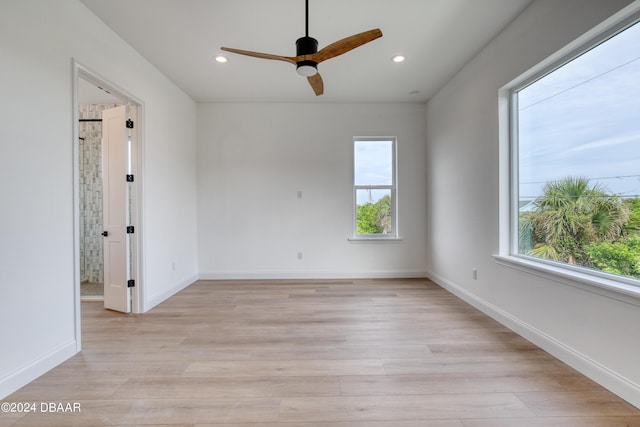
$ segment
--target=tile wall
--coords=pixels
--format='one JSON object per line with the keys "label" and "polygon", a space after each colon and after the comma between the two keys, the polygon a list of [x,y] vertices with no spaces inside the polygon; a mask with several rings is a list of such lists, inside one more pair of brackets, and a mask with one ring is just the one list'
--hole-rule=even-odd
{"label": "tile wall", "polygon": [[[103,268],[102,205],[102,187],[101,156],[102,122],[84,122],[80,121],[79,126],[79,142],[80,196],[80,269],[81,281],[87,281],[93,283],[103,283]],[[79,108],[79,119],[100,119],[103,110],[115,107],[115,104],[81,104]]]}

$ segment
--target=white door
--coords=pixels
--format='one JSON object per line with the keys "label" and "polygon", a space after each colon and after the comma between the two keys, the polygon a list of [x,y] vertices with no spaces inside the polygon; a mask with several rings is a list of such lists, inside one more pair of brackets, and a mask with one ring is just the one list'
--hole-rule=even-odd
{"label": "white door", "polygon": [[128,172],[129,156],[129,134],[126,124],[128,107],[124,105],[113,109],[103,110],[102,115],[102,158],[103,192],[104,280],[104,308],[129,313],[131,309],[131,303],[130,290],[128,286],[129,255],[129,240],[127,232],[128,220],[128,194],[126,178]]}

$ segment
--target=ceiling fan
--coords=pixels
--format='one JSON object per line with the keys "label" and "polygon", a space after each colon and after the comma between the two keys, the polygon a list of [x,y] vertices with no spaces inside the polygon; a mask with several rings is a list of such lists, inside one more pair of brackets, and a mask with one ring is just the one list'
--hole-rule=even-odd
{"label": "ceiling fan", "polygon": [[307,78],[316,96],[322,95],[324,91],[324,86],[323,81],[317,69],[317,65],[326,60],[336,57],[376,39],[382,37],[382,33],[380,29],[374,29],[347,37],[331,44],[318,51],[318,41],[309,36],[309,15],[308,0],[305,0],[305,9],[306,19],[305,26],[306,32],[304,37],[299,38],[296,42],[296,56],[292,57],[275,55],[223,47],[221,49],[228,52],[259,58],[284,61],[296,65],[298,74]]}

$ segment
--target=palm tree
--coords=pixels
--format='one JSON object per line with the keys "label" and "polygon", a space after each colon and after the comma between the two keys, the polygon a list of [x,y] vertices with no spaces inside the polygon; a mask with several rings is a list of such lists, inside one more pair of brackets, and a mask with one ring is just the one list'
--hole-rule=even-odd
{"label": "palm tree", "polygon": [[521,238],[528,239],[529,255],[575,264],[579,261],[587,262],[587,258],[584,254],[584,247],[591,243],[601,241],[614,241],[622,235],[629,216],[629,208],[617,196],[606,193],[603,187],[597,184],[590,188],[588,179],[568,177],[564,179],[547,183],[543,190],[543,195],[534,201],[535,210],[521,215],[520,220]]}

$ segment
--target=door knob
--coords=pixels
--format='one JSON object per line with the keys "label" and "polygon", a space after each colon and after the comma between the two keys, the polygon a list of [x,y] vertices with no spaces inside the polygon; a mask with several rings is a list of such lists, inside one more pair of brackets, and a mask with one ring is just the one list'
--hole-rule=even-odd
{"label": "door knob", "polygon": [[100,234],[102,234],[102,236],[107,237],[109,233],[107,232],[109,231],[104,231]]}

